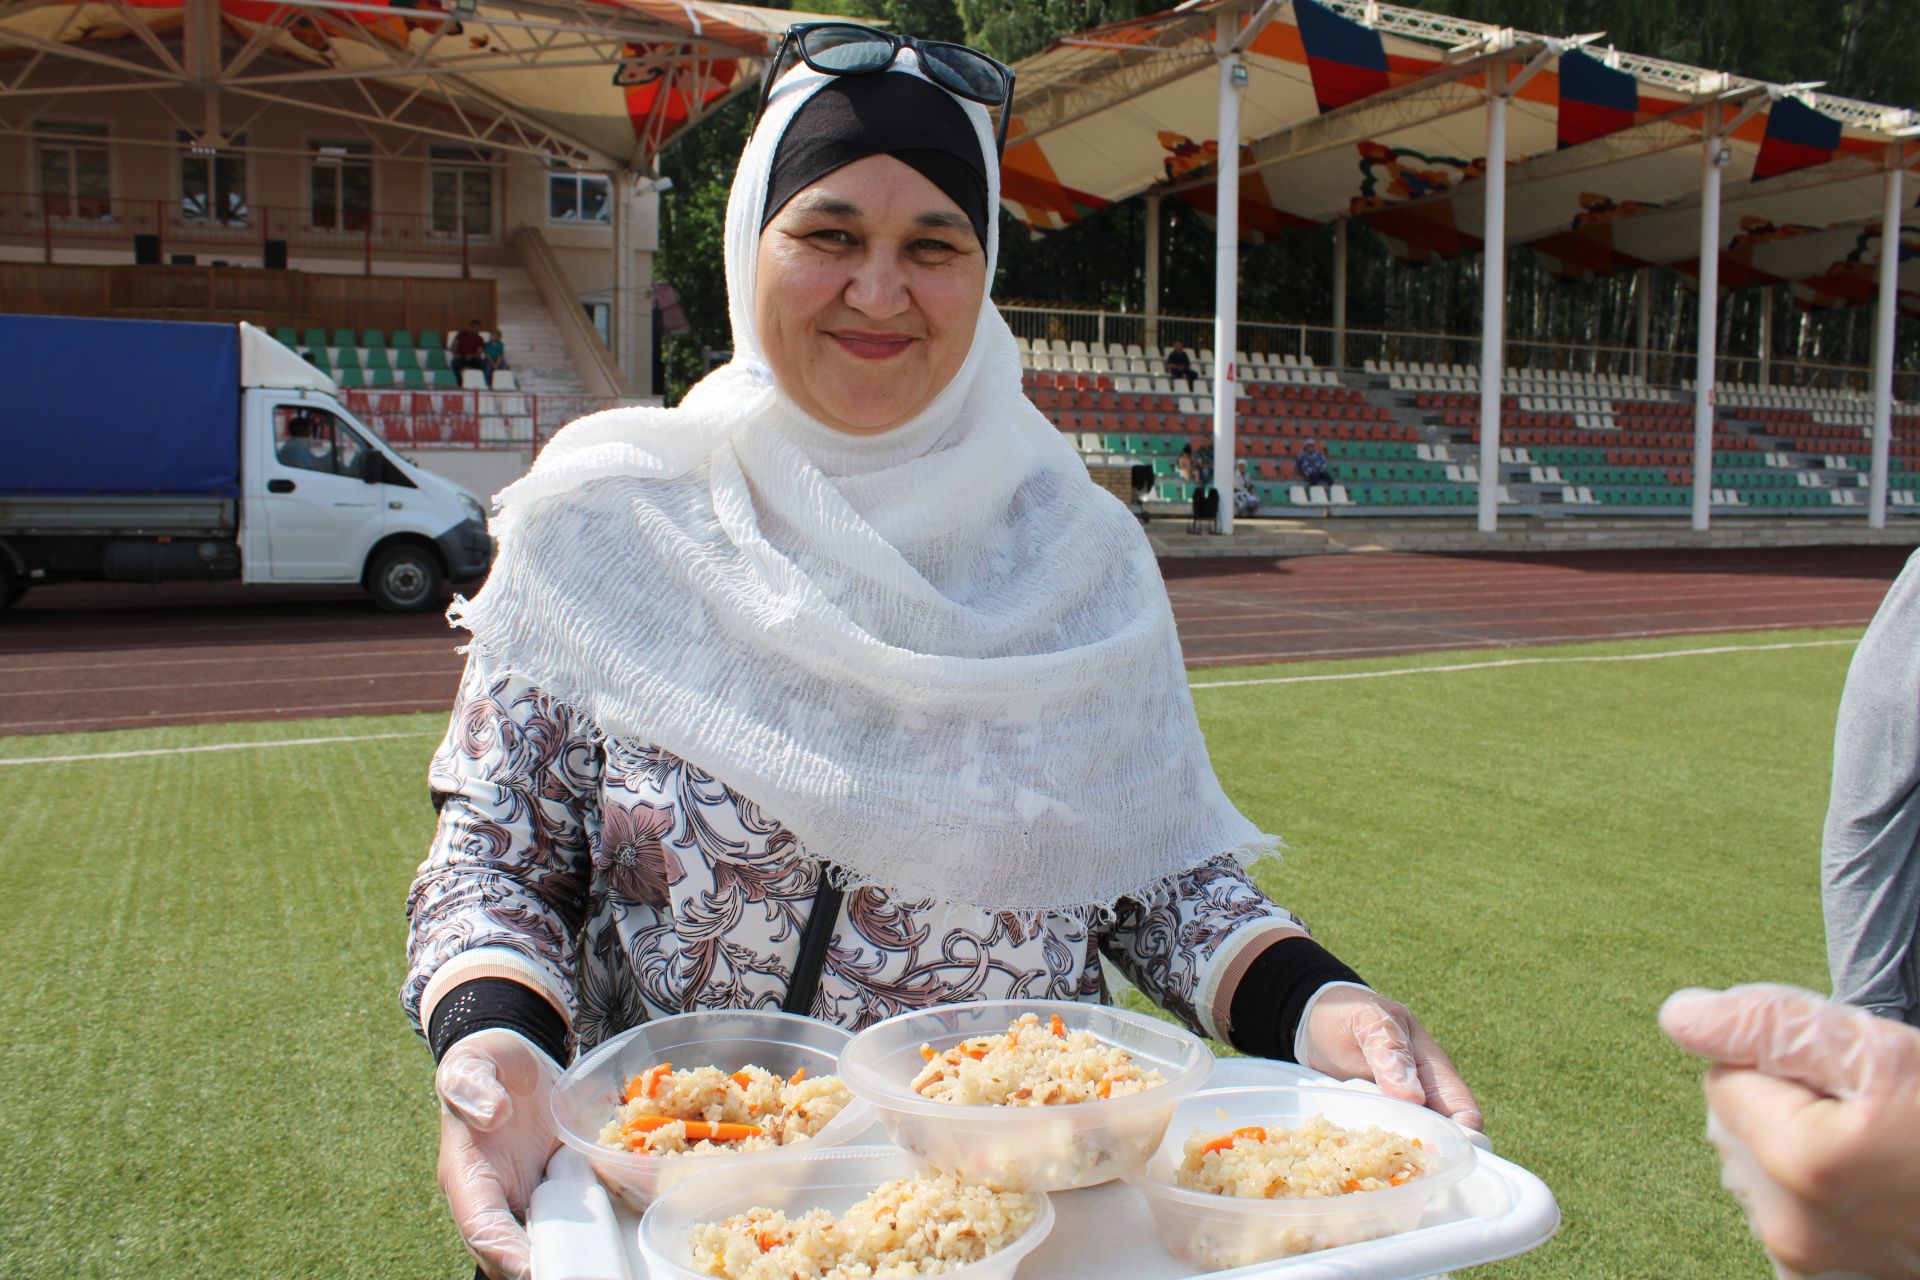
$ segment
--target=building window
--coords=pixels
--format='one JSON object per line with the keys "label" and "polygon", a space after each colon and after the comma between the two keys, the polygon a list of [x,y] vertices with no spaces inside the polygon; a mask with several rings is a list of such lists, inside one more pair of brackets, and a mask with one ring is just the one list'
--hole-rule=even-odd
{"label": "building window", "polygon": [[611,307],[609,302],[599,301],[583,301],[582,305],[589,320],[598,334],[603,344],[611,347],[611,338],[610,323]]}
{"label": "building window", "polygon": [[491,157],[485,150],[457,147],[432,147],[431,152],[432,166],[430,180],[432,232],[439,235],[491,236],[493,204]]}
{"label": "building window", "polygon": [[35,124],[35,132],[43,135],[37,143],[41,194],[46,217],[108,221],[111,217],[111,187],[108,143],[109,131],[105,126],[41,121]]}
{"label": "building window", "polygon": [[250,219],[247,198],[246,140],[244,135],[236,136],[228,149],[215,150],[198,146],[191,134],[181,130],[176,137],[186,150],[181,157],[180,209],[183,219],[192,222],[212,221],[232,225],[246,225]]}
{"label": "building window", "polygon": [[549,173],[549,221],[609,224],[611,204],[609,179],[605,176],[562,171]]}
{"label": "building window", "polygon": [[370,144],[321,142],[314,145],[315,154],[310,164],[310,223],[315,228],[361,232],[368,228],[373,208],[373,170]]}

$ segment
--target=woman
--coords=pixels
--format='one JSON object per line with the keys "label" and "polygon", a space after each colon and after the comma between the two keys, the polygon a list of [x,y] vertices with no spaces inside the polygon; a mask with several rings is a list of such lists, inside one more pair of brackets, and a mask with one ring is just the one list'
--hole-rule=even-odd
{"label": "woman", "polygon": [[1237,461],[1235,465],[1234,496],[1235,517],[1246,517],[1254,515],[1260,507],[1260,500],[1255,490],[1245,461]]}
{"label": "woman", "polygon": [[[736,356],[671,410],[615,410],[570,424],[499,502],[500,555],[484,592],[454,610],[475,639],[449,731],[430,772],[441,824],[411,894],[407,1008],[435,1051],[443,1113],[440,1179],[468,1247],[497,1276],[526,1268],[521,1212],[553,1146],[544,1096],[568,1054],[645,1019],[696,1008],[782,1007],[855,1028],[902,1010],[986,998],[1100,999],[1102,954],[1189,1026],[1259,1054],[1303,1061],[1479,1123],[1471,1094],[1414,1017],[1368,989],[1255,887],[1242,868],[1277,847],[1229,804],[1206,761],[1164,587],[1138,523],[1089,479],[1072,446],[1022,397],[1017,349],[988,296],[996,249],[997,163],[980,55],[833,23],[840,69],[878,50],[861,74],[823,74],[798,27],[805,63],[778,79],[744,153],[727,206],[726,261]],[[972,69],[970,102],[928,81],[945,58]]]}

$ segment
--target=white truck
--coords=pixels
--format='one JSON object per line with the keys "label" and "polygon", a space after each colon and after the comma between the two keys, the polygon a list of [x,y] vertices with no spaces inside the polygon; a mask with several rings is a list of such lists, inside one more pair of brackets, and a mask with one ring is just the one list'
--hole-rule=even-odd
{"label": "white truck", "polygon": [[422,611],[443,603],[446,585],[480,579],[492,560],[485,508],[478,496],[401,458],[339,403],[332,380],[253,325],[0,315],[0,611],[38,584],[75,580],[142,581],[237,578],[246,584],[358,583],[388,612]]}

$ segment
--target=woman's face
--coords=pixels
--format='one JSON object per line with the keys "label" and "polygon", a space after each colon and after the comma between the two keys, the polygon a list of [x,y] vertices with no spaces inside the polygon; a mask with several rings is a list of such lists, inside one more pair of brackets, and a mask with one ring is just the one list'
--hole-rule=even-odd
{"label": "woman's face", "polygon": [[843,167],[804,189],[781,210],[761,233],[757,268],[755,321],[765,356],[781,388],[812,418],[849,434],[878,434],[904,423],[925,408],[958,372],[969,350],[984,292],[985,252],[962,209],[921,174],[891,156],[875,155]]}

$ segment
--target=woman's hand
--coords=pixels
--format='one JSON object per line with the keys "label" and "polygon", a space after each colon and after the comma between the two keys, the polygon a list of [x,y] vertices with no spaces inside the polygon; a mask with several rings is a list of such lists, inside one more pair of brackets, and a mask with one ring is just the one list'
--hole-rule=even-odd
{"label": "woman's hand", "polygon": [[1670,997],[1660,1011],[1660,1025],[1681,1047],[1714,1063],[1705,1078],[1709,1138],[1722,1152],[1722,1183],[1742,1203],[1754,1233],[1773,1256],[1782,1276],[1832,1272],[1876,1278],[1920,1277],[1920,1031],[1794,988],[1751,984],[1720,992],[1687,989]]}
{"label": "woman's hand", "polygon": [[442,1105],[438,1177],[459,1233],[484,1272],[495,1280],[525,1280],[530,1274],[530,1240],[522,1221],[532,1195],[558,1142],[548,1106],[560,1071],[549,1056],[516,1032],[494,1027],[476,1032],[458,1041],[444,1056],[435,1075],[435,1087]]}
{"label": "woman's hand", "polygon": [[1451,1062],[1417,1018],[1397,1002],[1355,985],[1328,985],[1315,994],[1307,1006],[1303,1020],[1302,1065],[1340,1079],[1373,1079],[1387,1096],[1424,1105],[1477,1131],[1485,1125],[1475,1098]]}

